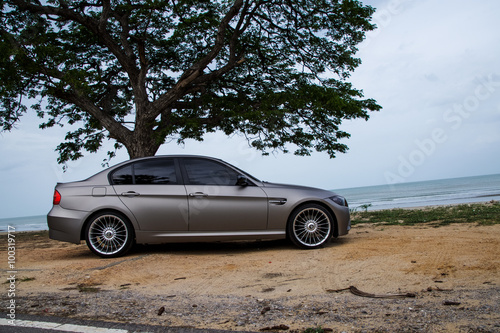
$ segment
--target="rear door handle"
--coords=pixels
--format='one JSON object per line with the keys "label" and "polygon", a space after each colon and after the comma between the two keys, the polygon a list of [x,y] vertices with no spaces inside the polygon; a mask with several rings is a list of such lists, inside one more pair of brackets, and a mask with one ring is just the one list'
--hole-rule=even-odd
{"label": "rear door handle", "polygon": [[127,192],[122,192],[121,194],[122,196],[131,197],[139,196],[141,194],[134,191],[129,191]]}
{"label": "rear door handle", "polygon": [[192,197],[208,197],[208,194],[201,192],[196,192],[194,193],[189,193],[189,196]]}

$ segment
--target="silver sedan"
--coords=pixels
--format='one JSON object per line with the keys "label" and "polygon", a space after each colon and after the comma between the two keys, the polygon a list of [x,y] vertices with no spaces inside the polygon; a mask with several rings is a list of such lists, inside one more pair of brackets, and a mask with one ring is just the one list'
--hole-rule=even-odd
{"label": "silver sedan", "polygon": [[260,181],[243,171],[221,160],[207,157],[178,155],[180,156],[159,156],[136,159],[124,162],[103,171],[83,181],[57,184],[54,192],[53,207],[48,215],[49,238],[78,244],[84,239],[90,250],[101,257],[115,257],[123,255],[136,243],[146,244],[176,242],[188,242],[287,238],[300,248],[316,248],[323,245],[332,238],[348,234],[350,227],[350,216],[347,201],[342,197],[332,192],[315,188],[271,183]]}

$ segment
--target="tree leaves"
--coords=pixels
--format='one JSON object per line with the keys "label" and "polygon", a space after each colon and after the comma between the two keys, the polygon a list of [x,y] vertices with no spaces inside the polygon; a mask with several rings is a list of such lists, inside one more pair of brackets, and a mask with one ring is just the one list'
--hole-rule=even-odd
{"label": "tree leaves", "polygon": [[32,109],[45,119],[41,128],[62,124],[81,124],[80,129],[71,131],[58,147],[60,163],[82,157],[84,151],[96,152],[107,137],[126,147],[131,158],[155,154],[160,145],[173,139],[182,142],[187,139],[201,140],[206,132],[222,131],[228,135],[239,133],[245,135],[251,145],[264,153],[275,150],[287,151],[292,147],[297,155],[308,155],[314,150],[327,152],[331,158],[338,152],[345,152],[347,147],[341,140],[350,136],[339,128],[344,119],[368,118],[368,112],[381,109],[373,99],[363,99],[361,91],[354,89],[346,80],[360,62],[354,55],[366,32],[375,27],[369,22],[374,9],[357,1],[307,0],[270,1],[252,0],[233,0],[121,1],[90,3],[85,1],[45,2],[15,0],[2,2],[0,37],[0,124],[3,130],[11,130],[26,109],[25,98],[37,98],[40,102],[34,103]]}

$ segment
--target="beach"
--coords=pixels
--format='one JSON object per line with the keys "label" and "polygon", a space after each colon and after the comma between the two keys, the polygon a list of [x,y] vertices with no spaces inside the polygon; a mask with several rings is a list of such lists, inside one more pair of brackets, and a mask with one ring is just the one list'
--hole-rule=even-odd
{"label": "beach", "polygon": [[[324,248],[313,250],[298,250],[285,241],[208,243],[137,246],[125,258],[101,259],[93,255],[84,244],[77,245],[49,240],[46,232],[17,233],[15,262],[16,276],[16,312],[150,324],[162,326],[180,326],[242,331],[277,331],[302,332],[308,328],[321,328],[337,332],[383,332],[406,331],[445,332],[500,332],[500,257],[500,224],[480,225],[473,223],[452,224],[438,227],[428,224],[408,226],[361,223],[353,226],[349,235],[334,240]],[[7,258],[7,242],[4,234],[1,239],[2,258]],[[7,293],[2,293],[2,303],[8,302]]]}

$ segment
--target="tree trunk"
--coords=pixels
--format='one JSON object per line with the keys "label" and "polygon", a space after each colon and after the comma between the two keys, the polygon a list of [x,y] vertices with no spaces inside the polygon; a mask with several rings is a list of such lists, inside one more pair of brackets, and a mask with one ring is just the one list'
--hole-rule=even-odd
{"label": "tree trunk", "polygon": [[141,157],[154,156],[156,153],[159,147],[159,145],[151,145],[144,141],[138,140],[132,143],[132,145],[125,145],[129,155],[130,159],[140,158]]}
{"label": "tree trunk", "polygon": [[161,144],[155,139],[153,130],[146,128],[137,128],[132,133],[130,140],[127,140],[128,142],[124,144],[128,152],[130,159],[150,156],[154,156],[158,150]]}

